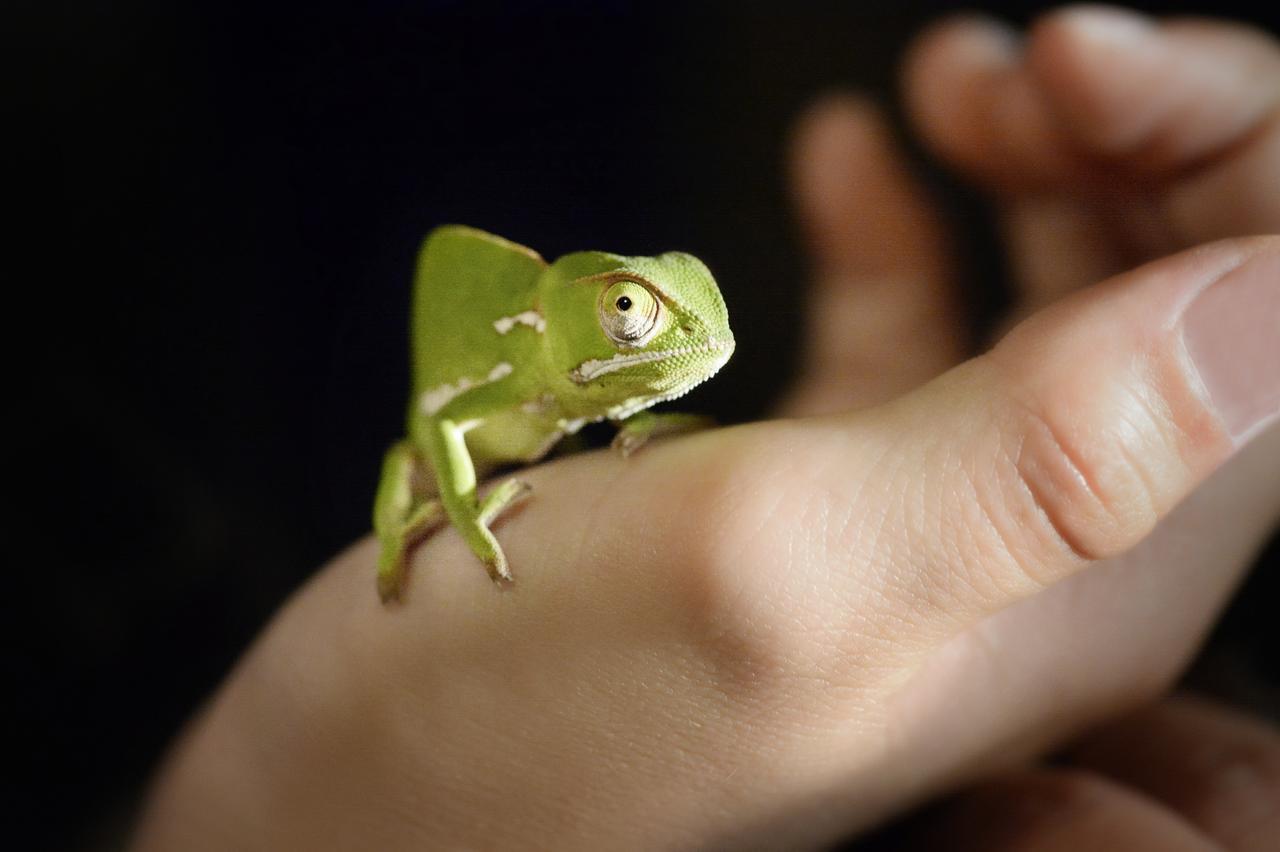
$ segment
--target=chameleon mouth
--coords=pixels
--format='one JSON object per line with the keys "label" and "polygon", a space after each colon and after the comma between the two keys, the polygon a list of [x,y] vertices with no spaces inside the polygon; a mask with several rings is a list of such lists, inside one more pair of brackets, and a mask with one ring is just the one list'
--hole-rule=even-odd
{"label": "chameleon mouth", "polygon": [[707,354],[724,351],[727,355],[712,371],[717,371],[733,350],[734,344],[732,340],[725,341],[712,339],[705,344],[629,354],[620,353],[606,360],[592,359],[584,362],[569,372],[569,376],[575,383],[582,384],[604,375],[636,365],[694,354]]}

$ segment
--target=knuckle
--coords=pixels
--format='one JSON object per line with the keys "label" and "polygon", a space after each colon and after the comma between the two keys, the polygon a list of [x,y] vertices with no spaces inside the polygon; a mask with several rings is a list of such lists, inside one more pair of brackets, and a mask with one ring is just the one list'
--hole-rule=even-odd
{"label": "knuckle", "polygon": [[996,464],[977,488],[979,501],[1006,552],[1028,577],[1043,584],[1057,577],[1041,576],[1039,566],[1097,560],[1117,555],[1148,534],[1189,475],[1173,410],[1157,383],[1144,376],[1113,377],[1095,386],[1078,377],[1091,373],[1084,369],[1078,373],[1043,377],[1013,376],[995,413],[1000,444]]}
{"label": "knuckle", "polygon": [[686,523],[697,524],[684,535],[686,560],[669,580],[679,586],[680,616],[693,652],[708,669],[717,688],[735,702],[752,704],[753,718],[794,718],[796,713],[820,714],[828,702],[839,701],[849,684],[840,667],[842,634],[831,597],[833,592],[811,569],[822,560],[826,547],[805,521],[825,516],[828,502],[820,491],[805,489],[808,477],[793,464],[775,457],[727,466],[701,476],[687,502],[700,507],[696,515],[686,513]]}
{"label": "knuckle", "polygon": [[1061,553],[1064,549],[1082,561],[1108,557],[1121,550],[1131,528],[1145,529],[1154,524],[1151,492],[1139,467],[1120,444],[1094,440],[1073,428],[1053,406],[1017,404],[1013,415],[1015,423],[1010,433],[1008,490],[1013,492],[1012,500],[1022,504],[1034,522],[1029,527],[1038,534],[1039,543]]}

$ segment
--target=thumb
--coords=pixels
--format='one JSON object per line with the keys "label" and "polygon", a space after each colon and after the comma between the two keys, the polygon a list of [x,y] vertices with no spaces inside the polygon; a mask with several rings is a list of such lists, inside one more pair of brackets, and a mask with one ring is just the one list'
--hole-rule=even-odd
{"label": "thumb", "polygon": [[886,616],[956,631],[1091,564],[1129,549],[1235,449],[1280,417],[1280,236],[1220,242],[1158,261],[1080,293],[1021,324],[990,353],[967,363],[894,403],[851,417],[857,456],[875,464],[854,464],[857,495],[877,505],[872,528],[850,536],[848,527],[826,542],[833,564],[857,565],[856,584],[865,590],[870,580]]}

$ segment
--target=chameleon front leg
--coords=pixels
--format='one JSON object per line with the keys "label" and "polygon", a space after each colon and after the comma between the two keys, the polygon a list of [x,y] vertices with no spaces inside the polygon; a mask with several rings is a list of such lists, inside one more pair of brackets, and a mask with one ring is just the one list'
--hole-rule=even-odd
{"label": "chameleon front leg", "polygon": [[411,444],[401,440],[386,453],[375,500],[373,521],[375,531],[381,543],[377,574],[378,591],[384,603],[399,597],[403,582],[407,551],[445,518],[440,500],[423,499],[415,493],[414,482],[419,463]]}
{"label": "chameleon front leg", "polygon": [[648,411],[642,411],[621,422],[618,431],[611,444],[612,448],[627,457],[653,438],[686,433],[712,427],[716,424],[712,418],[700,415],[673,413],[655,413]]}
{"label": "chameleon front leg", "polygon": [[512,577],[505,555],[489,528],[490,524],[507,509],[529,495],[531,488],[520,480],[510,479],[499,484],[482,502],[477,499],[475,469],[465,442],[465,429],[452,420],[440,419],[427,428],[429,457],[439,486],[441,502],[452,524],[457,528],[472,551],[483,563],[494,582],[510,581]]}

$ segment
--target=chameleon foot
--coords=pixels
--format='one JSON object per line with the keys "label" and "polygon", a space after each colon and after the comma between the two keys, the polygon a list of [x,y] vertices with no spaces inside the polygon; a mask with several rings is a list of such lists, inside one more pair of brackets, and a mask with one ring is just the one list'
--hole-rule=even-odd
{"label": "chameleon foot", "polygon": [[478,522],[487,527],[504,511],[522,502],[532,494],[532,486],[522,480],[513,478],[504,481],[490,492],[481,503],[478,513]]}
{"label": "chameleon foot", "polygon": [[377,567],[377,586],[380,598],[384,604],[398,600],[404,583],[408,550],[425,537],[444,520],[445,514],[441,503],[437,500],[428,500],[418,506],[395,532],[383,532],[380,536],[381,547]]}
{"label": "chameleon foot", "polygon": [[713,419],[705,416],[676,413],[664,413],[640,412],[621,423],[610,447],[625,457],[629,456],[653,438],[686,433],[712,427],[716,424]]}
{"label": "chameleon foot", "polygon": [[485,566],[492,580],[499,585],[513,581],[506,557],[489,527],[503,512],[526,499],[531,494],[532,488],[522,480],[512,478],[500,483],[481,501],[473,521],[463,526],[463,534],[472,550]]}

